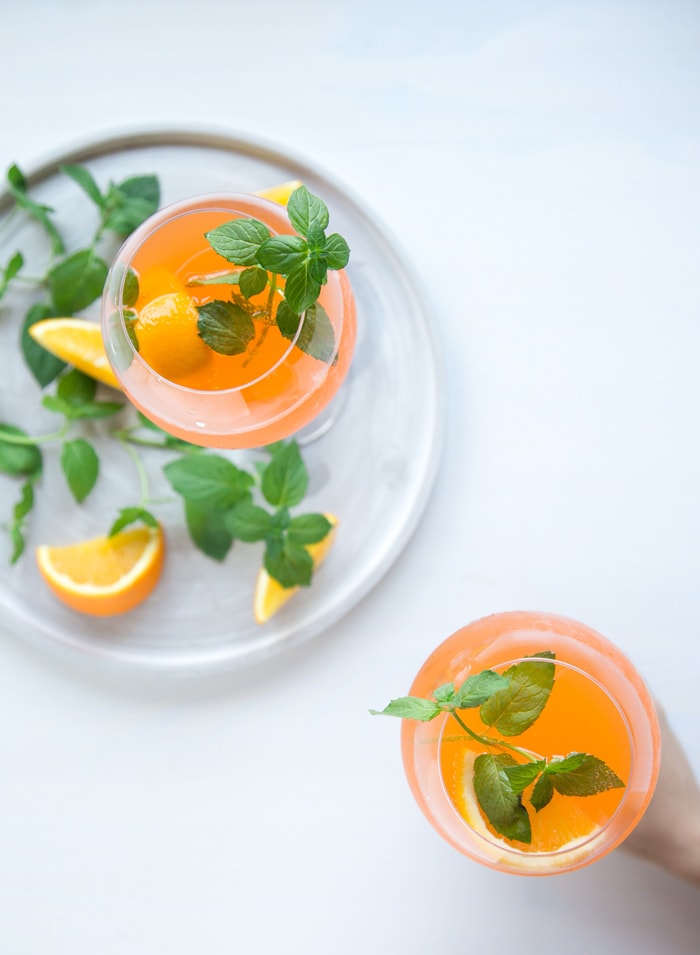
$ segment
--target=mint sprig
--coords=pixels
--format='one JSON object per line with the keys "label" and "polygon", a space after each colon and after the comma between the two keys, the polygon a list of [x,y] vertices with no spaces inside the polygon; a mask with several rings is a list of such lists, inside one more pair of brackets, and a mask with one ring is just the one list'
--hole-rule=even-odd
{"label": "mint sprig", "polygon": [[[523,795],[530,789],[529,804],[537,812],[541,811],[557,793],[563,796],[589,796],[625,786],[623,780],[600,758],[584,752],[573,752],[565,756],[541,756],[514,744],[511,740],[534,724],[546,706],[555,685],[555,654],[548,649],[517,663],[501,674],[488,670],[469,676],[458,690],[452,682],[436,688],[429,698],[408,696],[392,700],[382,711],[370,710],[373,715],[386,715],[427,722],[446,712],[451,714],[468,737],[484,746],[487,751],[478,755],[474,761],[473,784],[479,806],[494,830],[511,841],[529,844],[532,840],[530,816]],[[474,730],[458,711],[479,706],[482,722],[499,732],[503,738],[485,735]]]}
{"label": "mint sprig", "polygon": [[[236,267],[232,272],[193,277],[191,285],[224,284],[237,285],[244,300],[249,300],[269,289],[267,305],[248,308],[234,297],[240,311],[219,312],[218,317],[226,323],[227,335],[223,335],[220,322],[215,328],[208,320],[207,305],[200,308],[199,334],[211,348],[224,354],[236,354],[227,350],[230,338],[240,337],[241,311],[268,324],[276,324],[283,337],[294,341],[303,314],[304,325],[295,343],[296,347],[324,363],[331,361],[335,353],[334,333],[329,317],[318,301],[322,288],[326,284],[328,271],[342,269],[348,264],[350,252],[346,239],[336,233],[325,235],[330,218],[327,205],[302,185],[289,198],[287,209],[290,221],[297,234],[272,235],[266,224],[254,218],[241,218],[230,221],[208,232],[205,237],[216,252]],[[231,304],[216,300],[212,305]]]}

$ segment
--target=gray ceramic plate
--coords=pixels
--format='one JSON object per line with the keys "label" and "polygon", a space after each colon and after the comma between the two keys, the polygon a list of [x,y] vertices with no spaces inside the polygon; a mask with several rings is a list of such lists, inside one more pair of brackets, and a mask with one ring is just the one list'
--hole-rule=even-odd
{"label": "gray ceramic plate", "polygon": [[[4,628],[19,638],[115,666],[186,674],[238,667],[281,651],[328,628],[374,587],[406,544],[423,510],[436,471],[442,427],[442,391],[433,343],[435,326],[405,264],[374,219],[338,185],[304,162],[247,139],[187,131],[125,135],[77,147],[28,173],[33,197],[56,209],[55,219],[70,251],[87,243],[97,218],[89,199],[58,168],[63,162],[86,164],[101,185],[137,174],[157,173],[161,183],[163,204],[203,192],[251,192],[294,177],[302,180],[329,205],[332,228],[347,237],[353,253],[348,271],[358,303],[358,348],[332,428],[303,449],[312,484],[305,508],[335,513],[340,521],[334,546],[310,588],[300,592],[269,622],[261,627],[252,620],[252,596],[262,552],[254,545],[237,545],[221,565],[195,550],[185,529],[180,500],[174,498],[161,470],[168,459],[161,451],[144,454],[153,497],[165,500],[153,508],[166,528],[169,547],[163,579],[152,597],[126,616],[100,619],[78,615],[57,602],[44,586],[34,565],[33,548],[39,543],[62,544],[104,534],[120,507],[139,501],[138,477],[130,459],[99,422],[83,426],[101,458],[100,481],[82,506],[75,503],[65,485],[59,462],[60,445],[45,447],[45,470],[29,524],[26,555],[11,568],[8,534],[0,535],[0,609]],[[0,390],[0,417],[34,435],[54,431],[58,419],[40,406],[41,393],[17,351],[18,329],[32,298],[17,282],[0,304],[0,338],[4,355],[17,354],[16,362],[5,362]],[[27,273],[40,274],[48,258],[48,246],[41,229],[21,215],[10,214],[11,202],[6,194],[0,198],[0,264],[18,248],[24,252]],[[19,482],[0,474],[0,522],[6,522],[19,495]],[[106,244],[100,251],[108,259],[117,249]]]}

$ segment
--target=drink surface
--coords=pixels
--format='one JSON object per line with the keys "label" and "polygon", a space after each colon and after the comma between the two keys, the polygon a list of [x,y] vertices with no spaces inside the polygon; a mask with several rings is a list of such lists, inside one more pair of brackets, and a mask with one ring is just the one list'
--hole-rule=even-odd
{"label": "drink surface", "polygon": [[[563,757],[572,752],[587,752],[604,761],[627,785],[590,796],[568,796],[555,792],[549,804],[537,812],[529,803],[532,787],[526,788],[522,797],[533,827],[531,844],[505,839],[491,828],[477,802],[473,784],[473,762],[477,755],[488,751],[483,744],[470,740],[450,715],[425,723],[404,719],[402,727],[402,755],[407,778],[418,805],[436,830],[458,850],[489,867],[518,874],[547,875],[582,867],[610,851],[624,839],[640,819],[652,795],[659,768],[660,742],[658,723],[649,692],[629,660],[604,637],[581,624],[556,615],[516,612],[485,617],[456,632],[434,651],[417,674],[409,693],[428,698],[436,688],[452,681],[459,687],[467,677],[486,669],[502,670],[515,661],[549,649],[556,654],[554,686],[546,705],[532,726],[516,737],[505,737],[479,720],[479,707],[461,711],[464,721],[480,735],[503,739],[541,757]],[[510,752],[518,763],[527,758]]]}
{"label": "drink surface", "polygon": [[[283,278],[244,302],[253,319],[254,334],[242,354],[222,355],[205,344],[197,330],[198,308],[214,302],[233,302],[239,289],[230,283],[210,284],[210,277],[237,269],[212,249],[205,234],[235,218],[258,218],[275,234],[293,232],[281,206],[255,197],[201,197],[160,213],[126,242],[113,273],[133,269],[140,283],[137,301],[121,311],[127,322],[132,315],[129,341],[126,326],[103,321],[108,355],[127,395],[145,415],[171,433],[195,443],[219,447],[248,447],[265,445],[295,433],[316,417],[337,391],[348,370],[355,341],[355,307],[346,273],[330,273],[319,300],[333,328],[337,352],[328,362],[311,356],[281,334],[274,320],[274,309],[283,296]],[[108,290],[105,312],[119,304],[113,281],[111,296]]]}
{"label": "drink surface", "polygon": [[[578,669],[556,663],[554,685],[544,710],[532,726],[516,737],[505,737],[480,720],[478,707],[466,714],[469,726],[482,736],[504,740],[539,756],[564,757],[573,752],[590,753],[601,759],[624,781],[628,780],[631,761],[629,732],[618,707],[602,686]],[[490,750],[467,736],[452,717],[444,725],[440,750],[440,770],[448,796],[467,823],[486,839],[502,840],[513,849],[526,853],[554,852],[594,835],[610,820],[624,798],[624,789],[618,788],[588,796],[564,796],[556,792],[548,804],[537,813],[530,805],[534,784],[523,790],[523,802],[529,811],[533,840],[529,843],[505,839],[493,829],[475,802],[472,779],[474,757],[486,751],[499,752],[497,746]],[[535,644],[530,651],[533,655],[547,648]],[[517,762],[526,763],[525,757],[516,756]]]}

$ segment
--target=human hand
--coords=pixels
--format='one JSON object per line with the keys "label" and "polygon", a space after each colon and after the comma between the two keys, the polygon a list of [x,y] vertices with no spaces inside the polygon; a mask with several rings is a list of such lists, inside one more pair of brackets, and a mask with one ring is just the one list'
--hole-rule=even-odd
{"label": "human hand", "polygon": [[642,820],[622,845],[623,849],[664,868],[674,874],[700,885],[700,789],[687,757],[670,725],[662,708],[657,704],[662,743],[660,772],[655,792]]}

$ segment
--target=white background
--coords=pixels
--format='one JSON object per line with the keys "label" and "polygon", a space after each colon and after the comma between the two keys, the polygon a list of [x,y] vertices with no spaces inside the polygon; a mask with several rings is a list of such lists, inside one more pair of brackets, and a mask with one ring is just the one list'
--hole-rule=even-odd
{"label": "white background", "polygon": [[564,878],[522,879],[482,869],[441,843],[413,804],[399,764],[398,724],[372,719],[366,710],[402,693],[433,646],[470,619],[504,609],[542,609],[578,618],[609,636],[633,659],[666,709],[697,769],[700,762],[698,577],[700,528],[698,233],[700,217],[700,6],[690,0],[349,2],[82,0],[27,0],[2,7],[0,164],[30,167],[68,146],[124,130],[187,126],[256,137],[301,155],[346,185],[397,239],[433,302],[443,354],[448,406],[446,446],[434,493],[411,543],[376,589],[330,631],[264,666],[206,682],[141,683],[96,672],[0,633],[0,952],[141,955],[279,950],[289,953],[422,953],[447,948],[498,953],[698,953],[698,891],[621,853]]}

